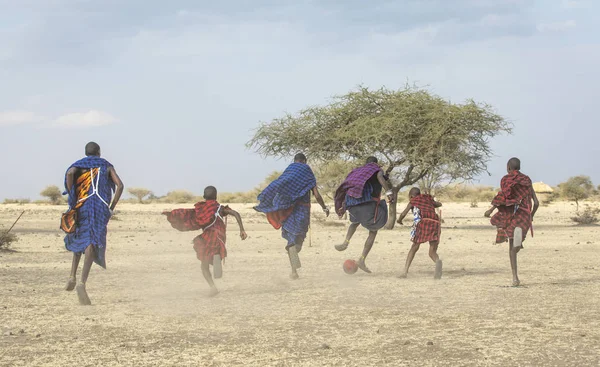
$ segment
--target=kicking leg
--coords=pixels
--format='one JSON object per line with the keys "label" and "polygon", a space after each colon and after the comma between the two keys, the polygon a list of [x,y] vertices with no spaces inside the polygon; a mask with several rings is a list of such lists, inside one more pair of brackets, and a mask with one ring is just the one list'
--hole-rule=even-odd
{"label": "kicking leg", "polygon": [[438,245],[439,245],[439,241],[431,241],[430,244],[429,255],[436,265],[435,268],[434,279],[441,279],[442,275],[442,262],[437,253]]}
{"label": "kicking leg", "polygon": [[375,239],[377,235],[377,231],[370,231],[367,239],[365,243],[362,255],[357,264],[360,269],[368,273],[372,273],[367,267],[365,263],[366,258],[368,255],[373,246]]}
{"label": "kicking leg", "polygon": [[410,249],[406,260],[404,272],[398,277],[402,278],[406,278],[411,264],[416,254],[420,247],[420,244],[414,243],[413,244]]}
{"label": "kicking leg", "polygon": [[517,253],[520,251],[521,247],[515,248],[514,245],[513,240],[509,240],[509,254],[511,266],[512,273],[513,277],[513,281],[512,285],[514,286],[518,286],[520,285],[520,281],[518,277],[517,264]]}
{"label": "kicking leg", "polygon": [[359,225],[359,223],[352,223],[349,227],[347,233],[346,238],[343,244],[337,245],[335,245],[336,250],[341,251],[342,251],[346,250],[352,237],[356,231]]}
{"label": "kicking leg", "polygon": [[80,304],[83,305],[91,305],[91,302],[87,294],[86,288],[86,284],[89,274],[91,268],[93,264],[95,257],[95,251],[93,245],[89,245],[85,251],[85,257],[82,272],[81,282],[77,286],[76,288]]}
{"label": "kicking leg", "polygon": [[203,261],[201,262],[201,266],[202,272],[204,277],[211,289],[209,293],[209,296],[216,296],[219,292],[214,283],[209,267],[210,265],[208,261]]}
{"label": "kicking leg", "polygon": [[75,289],[76,283],[76,275],[78,268],[81,256],[81,254],[79,253],[73,253],[72,267],[69,279],[65,288],[66,291],[71,291]]}

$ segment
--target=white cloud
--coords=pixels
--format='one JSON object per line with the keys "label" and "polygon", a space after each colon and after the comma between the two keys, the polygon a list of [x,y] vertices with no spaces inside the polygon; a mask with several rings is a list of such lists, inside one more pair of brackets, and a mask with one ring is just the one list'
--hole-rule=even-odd
{"label": "white cloud", "polygon": [[66,114],[57,118],[55,122],[55,126],[67,128],[82,128],[103,126],[115,123],[117,119],[108,113],[96,110],[91,110],[87,112]]}
{"label": "white cloud", "polygon": [[537,25],[537,30],[540,32],[563,32],[576,27],[577,23],[573,20],[567,20],[565,21],[549,23],[542,23]]}
{"label": "white cloud", "polygon": [[38,122],[42,119],[33,112],[21,110],[14,110],[12,111],[8,111],[0,112],[0,126],[4,126],[25,124],[34,122]]}

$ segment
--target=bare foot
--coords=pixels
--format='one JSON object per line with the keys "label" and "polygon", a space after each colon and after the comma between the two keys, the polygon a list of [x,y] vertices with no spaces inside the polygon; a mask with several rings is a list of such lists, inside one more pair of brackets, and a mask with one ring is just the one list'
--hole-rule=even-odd
{"label": "bare foot", "polygon": [[219,292],[217,288],[211,288],[211,289],[208,294],[208,297],[214,297],[219,294]]}
{"label": "bare foot", "polygon": [[442,260],[440,259],[439,258],[436,262],[435,270],[434,279],[438,280],[441,279],[442,275]]}
{"label": "bare foot", "polygon": [[299,276],[297,272],[294,272],[290,274],[290,279],[295,280],[299,279]]}
{"label": "bare foot", "polygon": [[66,291],[72,291],[75,289],[76,283],[76,278],[74,277],[70,277],[65,288]]}
{"label": "bare foot", "polygon": [[519,279],[515,279],[514,281],[513,279],[512,286],[515,287],[519,287],[520,285],[520,281]]}
{"label": "bare foot", "polygon": [[343,251],[347,249],[349,244],[347,243],[342,243],[344,244],[339,244],[334,246],[337,251]]}
{"label": "bare foot", "polygon": [[91,305],[91,300],[90,300],[86,291],[86,288],[84,283],[80,283],[80,284],[76,286],[76,289],[79,300],[80,305]]}
{"label": "bare foot", "polygon": [[359,259],[361,260],[357,261],[357,266],[362,270],[367,273],[371,273],[373,272],[369,269],[367,267],[365,263],[364,259]]}
{"label": "bare foot", "polygon": [[397,278],[403,279],[407,278],[407,273],[402,273],[398,275],[397,274]]}

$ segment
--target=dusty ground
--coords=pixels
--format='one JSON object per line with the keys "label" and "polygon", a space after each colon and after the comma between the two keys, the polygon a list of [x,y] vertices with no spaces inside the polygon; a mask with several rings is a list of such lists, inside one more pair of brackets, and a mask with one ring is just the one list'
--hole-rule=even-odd
{"label": "dusty ground", "polygon": [[243,213],[250,239],[240,242],[234,222],[230,222],[229,252],[222,279],[216,282],[222,293],[214,299],[206,298],[207,288],[189,242],[195,234],[175,232],[159,213],[168,206],[121,205],[117,220],[109,224],[108,271],[94,267],[87,287],[94,306],[79,307],[76,294],[63,291],[70,267],[71,255],[65,251],[57,222],[62,208],[46,206],[0,206],[0,224],[7,226],[23,209],[28,211],[15,229],[21,240],[12,247],[17,252],[0,254],[0,366],[121,366],[234,366],[239,365],[272,366],[597,366],[600,362],[600,227],[573,227],[567,219],[575,208],[561,203],[540,210],[534,239],[529,238],[519,258],[523,288],[509,288],[511,278],[506,245],[493,246],[494,231],[481,216],[485,208],[471,209],[468,204],[447,204],[440,251],[446,267],[442,281],[433,281],[433,264],[427,256],[426,247],[418,253],[408,279],[396,279],[409,247],[407,227],[381,232],[368,262],[374,274],[345,275],[340,267],[344,259],[358,257],[367,231],[359,231],[345,254],[332,248],[343,239],[346,224],[333,219],[321,221],[322,214],[315,212],[312,234],[312,248],[307,245],[301,254],[303,264],[300,281],[288,280],[288,262],[279,233],[268,226],[263,218],[242,205],[232,205]]}

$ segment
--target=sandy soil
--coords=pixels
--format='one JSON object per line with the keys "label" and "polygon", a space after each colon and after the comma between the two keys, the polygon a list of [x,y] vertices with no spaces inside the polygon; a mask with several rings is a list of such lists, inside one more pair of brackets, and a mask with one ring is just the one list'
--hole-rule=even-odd
{"label": "sandy soil", "polygon": [[119,207],[118,219],[109,224],[108,271],[94,266],[87,288],[94,306],[79,306],[76,294],[63,291],[70,267],[71,255],[65,249],[58,223],[62,207],[0,205],[0,224],[7,226],[23,209],[28,211],[15,229],[21,240],[13,245],[14,253],[0,252],[0,366],[171,366],[539,366],[597,366],[600,362],[600,227],[574,227],[567,218],[575,211],[570,204],[560,203],[540,210],[533,239],[528,238],[519,258],[523,287],[512,289],[507,245],[491,245],[496,232],[482,216],[484,206],[474,209],[467,204],[446,204],[440,252],[446,269],[442,281],[433,281],[433,265],[424,247],[416,257],[408,279],[396,279],[409,248],[408,227],[381,232],[367,263],[375,273],[347,275],[341,270],[345,258],[358,258],[367,231],[359,230],[346,253],[335,252],[333,245],[342,241],[347,223],[315,213],[310,248],[308,240],[301,255],[303,265],[300,281],[288,280],[289,264],[280,235],[246,205],[232,205],[243,214],[250,237],[246,242],[240,241],[234,221],[230,221],[229,252],[222,279],[216,282],[222,293],[217,298],[206,298],[208,290],[190,243],[195,234],[173,231],[159,211],[174,206],[125,204]]}

